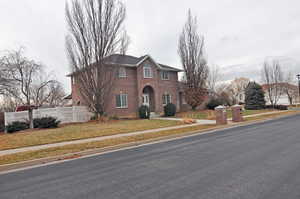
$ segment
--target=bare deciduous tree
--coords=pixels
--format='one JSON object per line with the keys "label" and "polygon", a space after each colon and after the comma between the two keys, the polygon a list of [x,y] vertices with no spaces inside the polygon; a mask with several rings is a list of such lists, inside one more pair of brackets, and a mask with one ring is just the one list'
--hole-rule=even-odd
{"label": "bare deciduous tree", "polygon": [[197,18],[192,16],[190,9],[188,13],[188,18],[186,23],[180,36],[179,41],[178,52],[184,69],[185,75],[186,91],[185,89],[186,102],[194,109],[201,104],[202,104],[204,100],[207,95],[206,86],[208,75],[208,71],[207,63],[204,57],[204,37],[199,34],[198,31]]}
{"label": "bare deciduous tree", "polygon": [[213,65],[209,67],[209,72],[207,80],[207,84],[208,88],[209,89],[214,92],[216,92],[216,85],[219,80],[220,80],[220,67],[217,65]]}
{"label": "bare deciduous tree", "polygon": [[13,85],[13,83],[9,76],[8,78],[7,67],[6,69],[5,64],[4,57],[0,57],[0,95],[4,95],[3,96],[8,94],[8,92]]}
{"label": "bare deciduous tree", "polygon": [[47,103],[50,107],[54,107],[62,105],[64,97],[66,96],[66,94],[63,87],[61,83],[56,81],[56,82],[51,83],[48,87],[48,88],[50,95],[48,99],[47,98]]}
{"label": "bare deciduous tree", "polygon": [[131,41],[129,36],[128,35],[126,31],[125,32],[124,30],[123,35],[121,39],[120,48],[120,52],[122,55],[126,55],[127,52]]}
{"label": "bare deciduous tree", "polygon": [[106,104],[109,100],[110,94],[112,89],[116,71],[116,67],[105,65],[104,58],[116,52],[120,52],[124,38],[124,31],[123,23],[125,18],[126,12],[124,4],[116,0],[73,0],[70,6],[66,4],[66,17],[69,30],[69,34],[66,39],[66,44],[67,52],[74,78],[78,85],[80,94],[84,101],[97,116],[97,117],[102,116],[105,112]]}
{"label": "bare deciduous tree", "polygon": [[32,106],[35,105],[32,100],[33,96],[33,90],[40,90],[44,87],[48,85],[51,81],[47,80],[43,81],[35,88],[35,83],[36,79],[34,79],[42,74],[43,65],[39,64],[33,60],[29,60],[29,59],[23,56],[23,49],[19,49],[21,50],[8,52],[2,59],[2,66],[5,72],[5,76],[11,81],[11,85],[6,88],[6,94],[14,98],[15,102],[19,101],[24,105],[28,106],[29,110],[28,113],[30,128],[33,128],[33,110]]}
{"label": "bare deciduous tree", "polygon": [[35,78],[35,80],[31,87],[31,100],[34,105],[39,107],[45,105],[43,104],[47,103],[48,98],[51,96],[51,93],[48,88],[49,88],[50,84],[52,84],[56,82],[55,80],[52,80],[48,77],[42,74],[40,74],[38,78]]}
{"label": "bare deciduous tree", "polygon": [[294,86],[293,75],[292,73],[287,73],[289,74],[285,75],[284,79],[284,83],[281,84],[282,90],[283,92],[287,97],[289,101],[290,105],[292,105],[293,104],[295,99],[297,98],[298,94],[298,88],[295,84]]}
{"label": "bare deciduous tree", "polygon": [[231,82],[229,86],[227,87],[225,92],[227,92],[231,99],[232,104],[238,104],[236,103],[244,102],[245,90],[247,87],[250,81],[248,78],[243,78],[243,77],[241,78],[237,78]]}
{"label": "bare deciduous tree", "polygon": [[15,111],[17,107],[20,102],[17,101],[12,97],[6,94],[2,96],[0,100],[0,112],[13,112]]}
{"label": "bare deciduous tree", "polygon": [[265,83],[265,88],[267,91],[267,97],[272,106],[276,105],[279,99],[282,94],[282,89],[280,85],[283,81],[283,73],[281,69],[281,67],[278,61],[276,60],[272,60],[271,62],[265,61],[263,67],[262,74],[262,78],[264,85]]}
{"label": "bare deciduous tree", "polygon": [[34,105],[39,107],[43,106],[47,106],[52,107],[60,106],[62,102],[65,95],[65,93],[61,83],[56,80],[53,80],[48,76],[41,75],[40,78],[35,80],[35,82],[32,87],[32,101]]}

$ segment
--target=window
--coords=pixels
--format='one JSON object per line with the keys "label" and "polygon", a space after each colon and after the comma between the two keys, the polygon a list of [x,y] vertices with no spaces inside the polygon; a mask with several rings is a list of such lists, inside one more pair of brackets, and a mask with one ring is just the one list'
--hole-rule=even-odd
{"label": "window", "polygon": [[167,105],[167,104],[171,103],[171,95],[169,94],[163,94],[163,105]]}
{"label": "window", "polygon": [[169,80],[169,72],[167,71],[161,71],[161,79],[164,80]]}
{"label": "window", "polygon": [[128,108],[127,99],[127,94],[119,94],[117,95],[116,96],[116,107],[119,108]]}
{"label": "window", "polygon": [[124,67],[120,67],[118,71],[118,76],[119,78],[123,78],[127,77],[126,70],[126,68]]}
{"label": "window", "polygon": [[146,64],[146,66],[145,64],[143,68],[144,74],[144,78],[152,78],[152,69],[150,65]]}

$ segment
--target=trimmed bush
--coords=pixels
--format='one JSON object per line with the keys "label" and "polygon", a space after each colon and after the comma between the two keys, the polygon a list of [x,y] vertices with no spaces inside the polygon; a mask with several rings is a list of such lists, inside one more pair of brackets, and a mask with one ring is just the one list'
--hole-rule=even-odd
{"label": "trimmed bush", "polygon": [[34,128],[57,128],[60,123],[60,121],[53,117],[44,117],[42,118],[38,118],[34,119]]}
{"label": "trimmed bush", "polygon": [[164,116],[166,117],[175,116],[176,112],[176,105],[175,105],[171,103],[167,104],[164,108]]}
{"label": "trimmed bush", "polygon": [[139,117],[142,119],[149,119],[150,117],[150,110],[148,106],[144,105],[142,105],[139,109]]}
{"label": "trimmed bush", "polygon": [[267,105],[263,108],[267,109],[271,109],[284,110],[288,110],[288,106],[286,105]]}
{"label": "trimmed bush", "polygon": [[225,104],[222,102],[224,101],[219,98],[213,98],[211,99],[210,100],[206,106],[208,109],[213,110],[217,107],[217,106]]}
{"label": "trimmed bush", "polygon": [[22,122],[17,121],[13,122],[7,125],[6,127],[7,133],[13,133],[19,131],[25,130],[29,128],[29,124],[26,122]]}

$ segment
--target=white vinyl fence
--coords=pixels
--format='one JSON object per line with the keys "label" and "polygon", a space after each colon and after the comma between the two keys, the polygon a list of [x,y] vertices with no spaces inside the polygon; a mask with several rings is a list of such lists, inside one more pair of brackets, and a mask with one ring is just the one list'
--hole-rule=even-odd
{"label": "white vinyl fence", "polygon": [[[61,107],[53,108],[39,109],[33,110],[33,117],[35,118],[39,118],[49,116],[54,117],[61,121],[61,123],[85,122],[89,121],[92,115],[92,113],[90,113],[86,107],[82,106],[74,106],[72,107]],[[28,111],[24,111],[20,112],[9,112],[5,113],[5,125],[7,125],[15,121],[28,121]]]}

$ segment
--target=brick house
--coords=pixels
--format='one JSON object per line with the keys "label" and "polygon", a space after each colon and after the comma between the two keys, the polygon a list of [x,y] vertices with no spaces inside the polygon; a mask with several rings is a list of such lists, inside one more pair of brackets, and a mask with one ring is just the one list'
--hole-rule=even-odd
{"label": "brick house", "polygon": [[[186,104],[183,98],[183,93],[178,78],[178,73],[183,71],[179,69],[158,63],[148,55],[140,57],[129,56],[127,55],[114,54],[105,58],[105,64],[117,67],[117,74],[110,98],[111,99],[105,108],[105,112],[110,116],[129,117],[137,117],[138,108],[142,105],[146,105],[149,106],[152,113],[161,114],[163,111],[163,107],[168,103],[172,103],[176,105],[178,110],[183,109],[186,105]],[[72,85],[72,97],[73,105],[85,105],[84,101],[81,99],[75,79],[76,79],[76,75],[70,74]]]}
{"label": "brick house", "polygon": [[[275,84],[263,84],[262,87],[263,91],[264,89],[266,102],[267,104],[271,104],[268,93],[270,87],[277,87],[279,92],[277,95],[278,95],[278,100],[276,103],[276,104],[283,105],[290,105],[292,101],[292,104],[296,104],[300,102],[299,100],[298,93],[299,91],[298,86],[289,83],[283,82]],[[288,90],[289,95],[288,96],[286,90]],[[275,93],[272,95],[276,95]]]}

